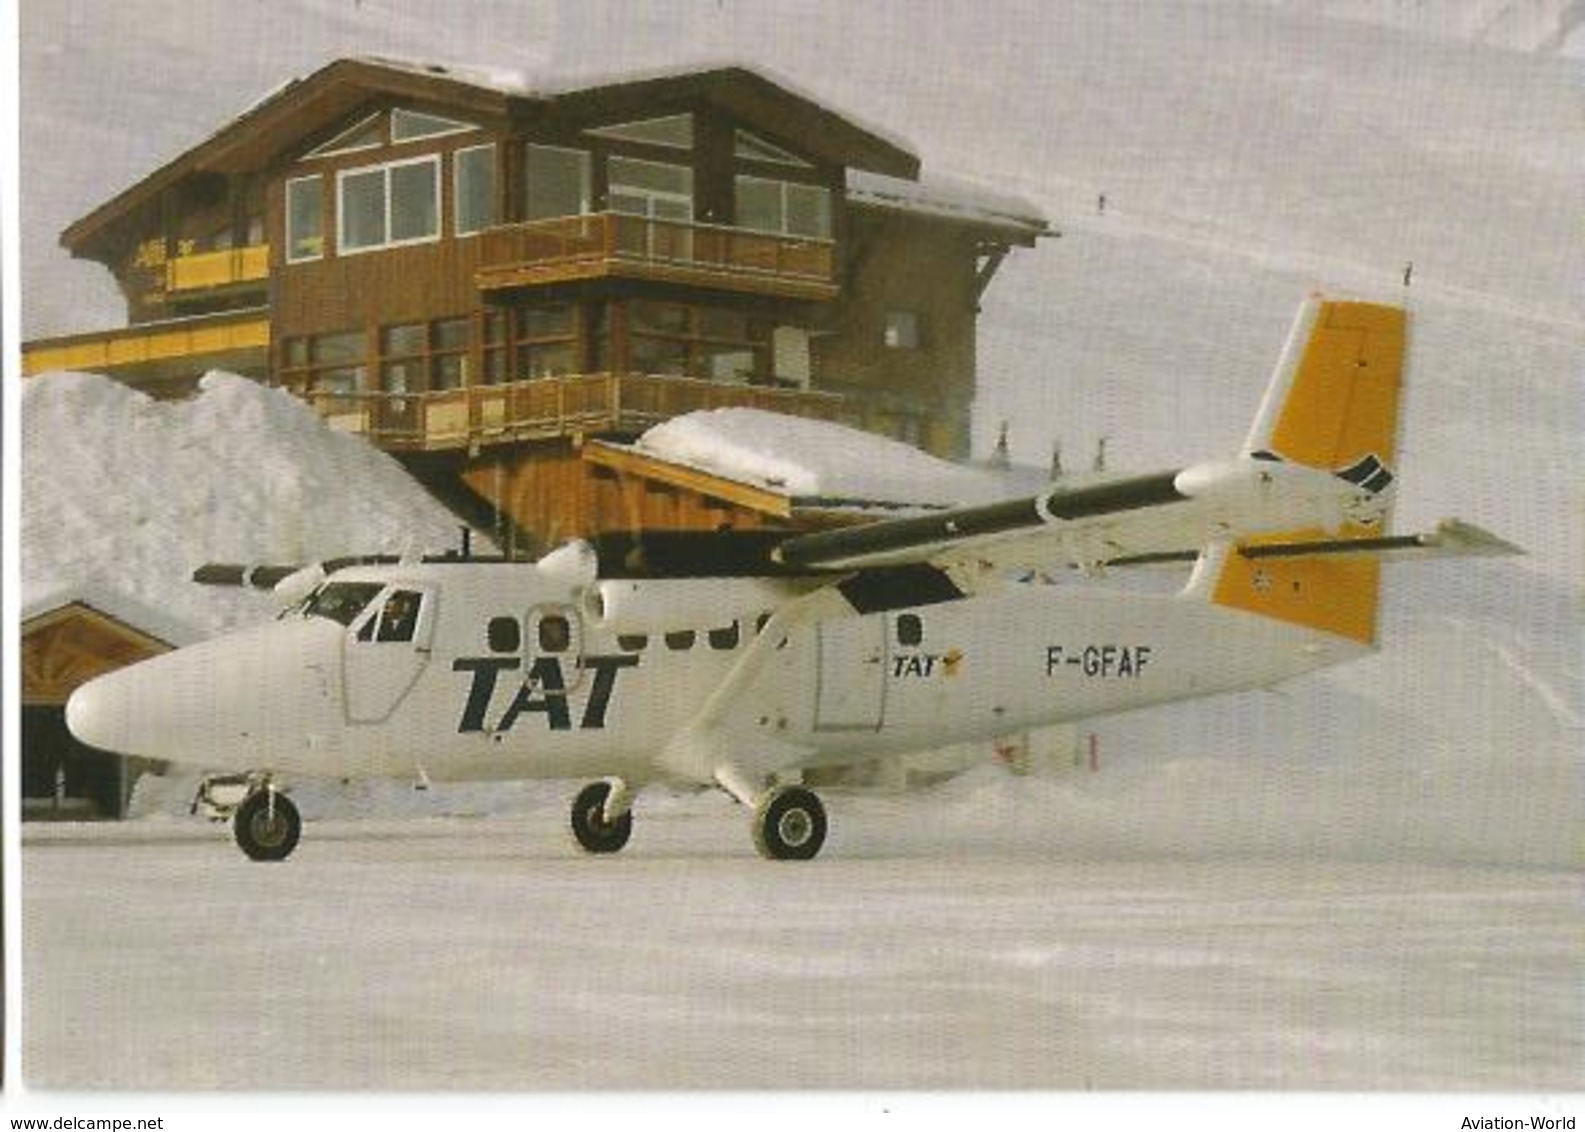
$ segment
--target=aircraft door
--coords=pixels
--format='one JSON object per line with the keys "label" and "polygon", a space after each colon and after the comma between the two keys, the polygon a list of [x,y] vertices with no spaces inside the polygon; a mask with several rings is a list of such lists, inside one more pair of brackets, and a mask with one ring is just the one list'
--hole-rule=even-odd
{"label": "aircraft door", "polygon": [[857,616],[824,621],[818,624],[816,695],[814,727],[819,731],[879,730],[883,723],[887,667],[887,642],[884,618],[876,616]]}
{"label": "aircraft door", "polygon": [[437,595],[421,587],[397,585],[382,593],[352,626],[344,642],[343,669],[346,714],[350,723],[376,723],[386,720],[417,681],[429,660]]}

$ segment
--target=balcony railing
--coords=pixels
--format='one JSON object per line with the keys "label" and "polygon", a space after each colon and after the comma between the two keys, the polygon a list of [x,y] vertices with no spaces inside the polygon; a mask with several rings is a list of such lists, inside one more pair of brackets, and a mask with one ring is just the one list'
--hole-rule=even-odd
{"label": "balcony railing", "polygon": [[614,213],[602,213],[529,222],[489,229],[480,234],[477,286],[489,290],[607,277],[637,278],[804,299],[829,299],[836,295],[834,244],[828,240],[789,236]]}
{"label": "balcony railing", "polygon": [[589,432],[636,432],[677,415],[701,409],[748,407],[825,420],[843,420],[844,398],[825,392],[727,384],[686,377],[602,373],[558,377],[416,394],[374,392],[298,391],[333,428],[363,434],[382,449],[405,451],[433,451],[483,446],[523,439],[540,439]]}
{"label": "balcony railing", "polygon": [[269,274],[269,248],[266,244],[179,256],[168,260],[165,265],[165,283],[167,292],[179,292],[211,289],[266,280]]}

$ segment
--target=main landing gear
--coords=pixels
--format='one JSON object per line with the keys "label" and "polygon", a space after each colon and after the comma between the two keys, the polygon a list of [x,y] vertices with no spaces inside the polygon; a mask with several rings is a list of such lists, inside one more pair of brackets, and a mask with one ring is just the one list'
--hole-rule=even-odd
{"label": "main landing gear", "polygon": [[817,795],[803,787],[785,786],[770,790],[755,807],[752,829],[755,846],[762,857],[775,860],[809,860],[817,855],[825,840],[827,829],[827,820],[824,808]]}
{"label": "main landing gear", "polygon": [[[822,803],[812,791],[799,786],[781,786],[765,792],[753,805],[754,811],[751,828],[754,844],[761,856],[773,860],[810,860],[820,852],[827,834],[827,817]],[[632,829],[631,796],[626,786],[617,779],[590,783],[579,792],[571,806],[570,825],[578,844],[590,854],[613,854],[627,845]],[[743,801],[736,791],[728,791]]]}

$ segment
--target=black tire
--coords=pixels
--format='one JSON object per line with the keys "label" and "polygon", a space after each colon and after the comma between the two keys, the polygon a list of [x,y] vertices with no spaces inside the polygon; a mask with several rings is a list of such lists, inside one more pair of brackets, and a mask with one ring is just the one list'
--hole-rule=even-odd
{"label": "black tire", "polygon": [[776,860],[808,860],[814,858],[821,849],[827,833],[827,818],[822,804],[816,794],[801,787],[787,786],[772,791],[757,807],[753,827],[754,842],[757,850],[764,858]]}
{"label": "black tire", "polygon": [[238,807],[233,819],[233,829],[236,842],[248,857],[256,861],[280,861],[289,856],[297,845],[301,831],[301,819],[297,808],[285,795],[276,791],[260,790],[248,796]]}
{"label": "black tire", "polygon": [[612,788],[608,782],[597,782],[584,787],[574,800],[571,811],[571,828],[578,843],[586,851],[593,854],[608,854],[617,852],[625,846],[631,836],[633,819],[630,809],[614,821],[608,823],[604,817],[604,807]]}

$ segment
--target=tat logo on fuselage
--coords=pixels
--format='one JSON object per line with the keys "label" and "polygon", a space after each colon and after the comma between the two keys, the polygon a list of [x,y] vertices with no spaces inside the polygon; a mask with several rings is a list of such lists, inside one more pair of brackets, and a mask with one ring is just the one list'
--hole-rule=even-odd
{"label": "tat logo on fuselage", "polygon": [[[453,671],[472,674],[457,731],[463,733],[490,731],[497,734],[511,730],[523,714],[538,714],[552,731],[574,730],[573,707],[560,657],[544,655],[534,659],[510,702],[492,727],[485,724],[501,673],[520,670],[521,658],[514,656],[457,658],[452,665]],[[603,730],[620,671],[640,665],[640,657],[633,655],[602,656],[586,655],[572,662],[578,667],[593,674],[588,695],[575,727],[580,730]]]}

